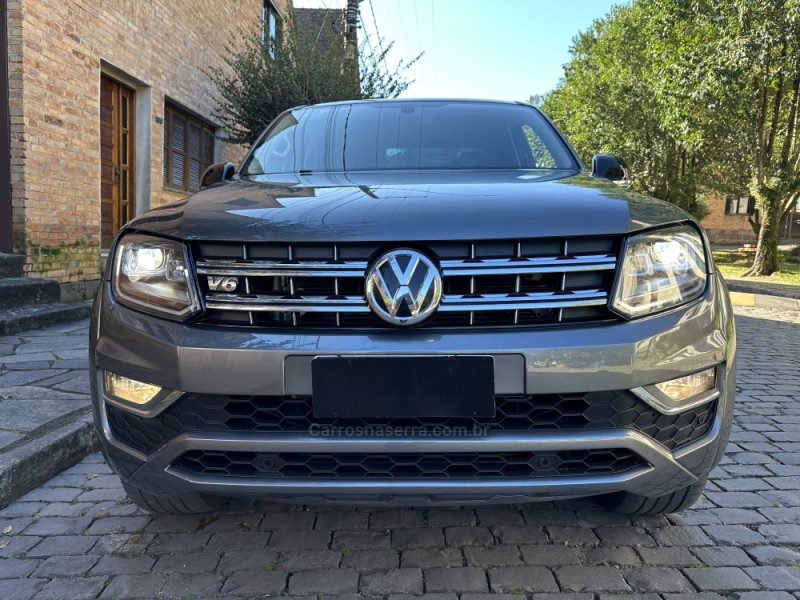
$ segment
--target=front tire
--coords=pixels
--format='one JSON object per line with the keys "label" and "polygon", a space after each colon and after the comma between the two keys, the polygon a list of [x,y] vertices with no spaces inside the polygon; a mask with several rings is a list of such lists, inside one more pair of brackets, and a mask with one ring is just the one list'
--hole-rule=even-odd
{"label": "front tire", "polygon": [[702,496],[708,477],[704,477],[696,483],[655,498],[651,498],[628,492],[619,492],[605,496],[599,499],[603,506],[614,511],[632,516],[668,514],[681,511],[693,505]]}
{"label": "front tire", "polygon": [[204,514],[218,510],[227,502],[226,498],[197,493],[192,493],[175,496],[167,496],[154,494],[141,489],[126,482],[122,482],[123,487],[130,500],[139,507],[152,513],[161,514],[174,514],[185,515]]}

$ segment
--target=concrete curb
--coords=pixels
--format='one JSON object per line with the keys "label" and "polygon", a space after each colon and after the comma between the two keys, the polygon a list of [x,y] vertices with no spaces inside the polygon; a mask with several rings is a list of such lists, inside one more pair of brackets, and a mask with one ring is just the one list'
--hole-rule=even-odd
{"label": "concrete curb", "polygon": [[795,299],[800,299],[800,290],[794,289],[791,286],[786,289],[777,288],[772,286],[761,286],[757,284],[746,283],[736,280],[725,280],[730,291],[737,292],[761,295],[767,295]]}
{"label": "concrete curb", "polygon": [[0,469],[0,507],[4,506],[45,482],[55,475],[79,462],[89,453],[98,449],[95,431],[89,419],[72,422],[50,431],[6,453]]}

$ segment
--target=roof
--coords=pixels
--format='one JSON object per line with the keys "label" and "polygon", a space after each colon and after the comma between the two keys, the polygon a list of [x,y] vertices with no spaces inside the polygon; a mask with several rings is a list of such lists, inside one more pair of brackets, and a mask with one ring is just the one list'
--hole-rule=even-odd
{"label": "roof", "polygon": [[[419,102],[451,102],[478,103],[512,105],[533,106],[526,102],[501,100],[495,99],[461,98],[444,97],[430,97],[426,98],[382,98],[351,100],[346,100],[316,104],[311,106],[330,106],[355,104],[378,103]],[[302,108],[299,106],[293,108]]]}

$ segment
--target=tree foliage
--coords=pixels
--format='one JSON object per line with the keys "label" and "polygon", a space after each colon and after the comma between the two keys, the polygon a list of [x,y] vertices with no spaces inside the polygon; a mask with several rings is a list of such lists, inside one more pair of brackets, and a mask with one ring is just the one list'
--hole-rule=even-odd
{"label": "tree foliage", "polygon": [[700,198],[704,190],[737,194],[747,191],[755,197],[759,215],[759,241],[751,274],[769,274],[777,270],[777,248],[780,218],[800,192],[800,144],[798,138],[800,90],[800,0],[635,0],[629,5],[614,7],[609,15],[575,38],[563,81],[543,102],[544,108],[566,131],[583,157],[599,151],[622,155],[631,163],[636,189],[675,203],[702,217]]}
{"label": "tree foliage", "polygon": [[746,154],[748,160],[749,190],[755,199],[760,217],[759,239],[755,259],[749,274],[761,275],[770,274],[778,269],[778,251],[780,218],[795,201],[800,188],[800,141],[798,137],[798,104],[800,100],[800,1],[749,1],[741,0],[719,9],[730,34],[720,41],[714,78],[719,80],[728,104],[736,110],[739,118],[733,121],[733,135],[747,141]]}
{"label": "tree foliage", "polygon": [[369,40],[362,40],[357,53],[348,45],[344,36],[324,32],[320,35],[299,35],[291,14],[285,20],[281,35],[275,40],[263,39],[259,36],[247,36],[236,52],[230,46],[222,68],[210,68],[210,75],[221,96],[214,110],[214,116],[224,126],[227,142],[250,145],[277,115],[290,107],[343,100],[389,97],[398,97],[412,82],[404,74],[422,55],[408,62],[401,61],[392,69],[388,67],[387,57],[392,51],[393,43],[380,44],[380,50],[373,50]]}
{"label": "tree foliage", "polygon": [[565,131],[587,165],[592,154],[600,152],[618,155],[627,161],[633,174],[633,187],[638,191],[675,203],[699,217],[704,216],[704,205],[698,199],[700,176],[707,157],[701,152],[702,142],[689,134],[685,127],[670,125],[664,117],[669,112],[664,96],[656,91],[658,75],[650,58],[654,53],[648,29],[647,5],[635,1],[632,6],[615,6],[606,19],[595,21],[592,27],[575,38],[571,49],[572,59],[565,69],[565,76],[561,83],[543,102],[543,108]]}

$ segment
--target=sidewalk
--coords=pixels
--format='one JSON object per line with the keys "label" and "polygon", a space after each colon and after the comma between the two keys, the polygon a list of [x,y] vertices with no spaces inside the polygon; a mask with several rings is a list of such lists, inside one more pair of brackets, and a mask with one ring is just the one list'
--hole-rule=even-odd
{"label": "sidewalk", "polygon": [[794,310],[800,310],[800,285],[769,282],[754,279],[729,277],[726,282],[731,293],[731,298],[734,305],[743,306],[753,306],[763,308],[772,308]]}
{"label": "sidewalk", "polygon": [[[75,463],[96,447],[95,435],[91,425],[90,395],[88,375],[88,319],[0,338],[0,508]],[[752,288],[762,293],[732,291],[741,288],[737,280],[728,281],[734,305],[800,310],[800,286],[793,286],[796,298],[771,295],[771,285],[745,281]]]}
{"label": "sidewalk", "polygon": [[800,285],[796,285],[784,283],[769,282],[747,278],[731,277],[726,277],[725,279],[730,291],[753,295],[754,294],[800,300]]}
{"label": "sidewalk", "polygon": [[8,336],[0,336],[0,453],[0,507],[83,458],[95,445],[94,433],[91,427],[90,396],[88,373],[88,319]]}

